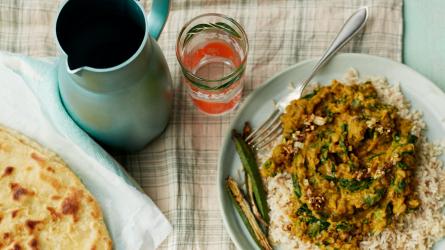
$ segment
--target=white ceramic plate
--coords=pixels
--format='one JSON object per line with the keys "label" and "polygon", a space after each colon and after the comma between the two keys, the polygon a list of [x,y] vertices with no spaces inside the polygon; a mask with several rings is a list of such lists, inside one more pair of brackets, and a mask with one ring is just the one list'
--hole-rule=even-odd
{"label": "white ceramic plate", "polygon": [[[316,60],[309,60],[297,64],[276,75],[270,79],[261,87],[253,92],[243,104],[227,132],[219,155],[217,181],[220,205],[225,226],[232,240],[239,249],[256,249],[256,245],[244,226],[224,189],[225,179],[230,175],[235,177],[239,176],[241,165],[230,136],[232,129],[241,130],[245,121],[249,121],[255,129],[273,110],[272,99],[277,100],[288,91],[289,83],[297,83],[309,74]],[[335,57],[314,77],[313,82],[328,83],[333,79],[342,79],[345,72],[352,67],[358,70],[360,76],[385,76],[391,84],[400,83],[404,94],[411,102],[413,108],[422,112],[428,127],[426,134],[430,142],[445,140],[445,93],[427,79],[407,66],[384,58],[361,54],[340,54]],[[433,249],[445,249],[445,243],[443,239]],[[441,156],[443,162],[445,157]]]}

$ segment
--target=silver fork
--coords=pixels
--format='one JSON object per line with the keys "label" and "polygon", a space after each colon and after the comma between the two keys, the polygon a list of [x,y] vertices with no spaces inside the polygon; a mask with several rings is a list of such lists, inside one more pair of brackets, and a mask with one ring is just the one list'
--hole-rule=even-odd
{"label": "silver fork", "polygon": [[361,7],[350,16],[346,21],[335,38],[314,67],[309,77],[296,86],[290,93],[283,97],[276,103],[274,111],[265,122],[251,133],[250,135],[246,137],[246,142],[256,150],[259,150],[273,141],[281,134],[282,130],[280,118],[285,109],[291,101],[300,98],[303,91],[315,74],[346,44],[364,27],[368,17],[368,7]]}

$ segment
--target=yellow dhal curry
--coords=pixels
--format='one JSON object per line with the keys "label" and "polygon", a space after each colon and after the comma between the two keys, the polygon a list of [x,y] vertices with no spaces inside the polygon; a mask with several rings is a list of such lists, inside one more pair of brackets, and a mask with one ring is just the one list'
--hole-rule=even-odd
{"label": "yellow dhal curry", "polygon": [[293,208],[291,232],[305,241],[311,242],[323,249],[357,249],[364,236],[381,232],[405,212],[419,207],[420,203],[415,190],[416,185],[415,172],[415,145],[417,137],[410,133],[412,126],[411,122],[398,116],[396,107],[384,104],[380,101],[374,88],[370,82],[353,85],[344,85],[334,80],[330,86],[322,87],[310,94],[292,102],[282,117],[283,129],[283,142],[274,148],[271,158],[264,163],[260,171],[263,176],[273,176],[277,173],[286,172],[292,175],[294,196],[290,201]]}

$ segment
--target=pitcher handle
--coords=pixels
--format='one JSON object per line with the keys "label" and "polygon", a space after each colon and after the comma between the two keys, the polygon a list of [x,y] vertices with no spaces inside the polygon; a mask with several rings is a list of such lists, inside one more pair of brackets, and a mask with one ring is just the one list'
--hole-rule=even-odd
{"label": "pitcher handle", "polygon": [[148,16],[148,18],[147,25],[150,36],[154,38],[157,41],[159,37],[167,20],[169,12],[170,4],[170,0],[153,0],[151,10]]}

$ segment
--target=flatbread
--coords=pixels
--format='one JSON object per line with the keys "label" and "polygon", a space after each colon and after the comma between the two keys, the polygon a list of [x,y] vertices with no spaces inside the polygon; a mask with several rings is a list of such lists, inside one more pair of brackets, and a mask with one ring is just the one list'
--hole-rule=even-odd
{"label": "flatbread", "polygon": [[78,249],[93,250],[112,249],[112,243],[102,216],[101,210],[97,202],[77,177],[57,155],[34,142],[28,138],[0,125],[0,249],[25,250],[23,249],[42,250],[48,249],[55,250],[61,250]]}

